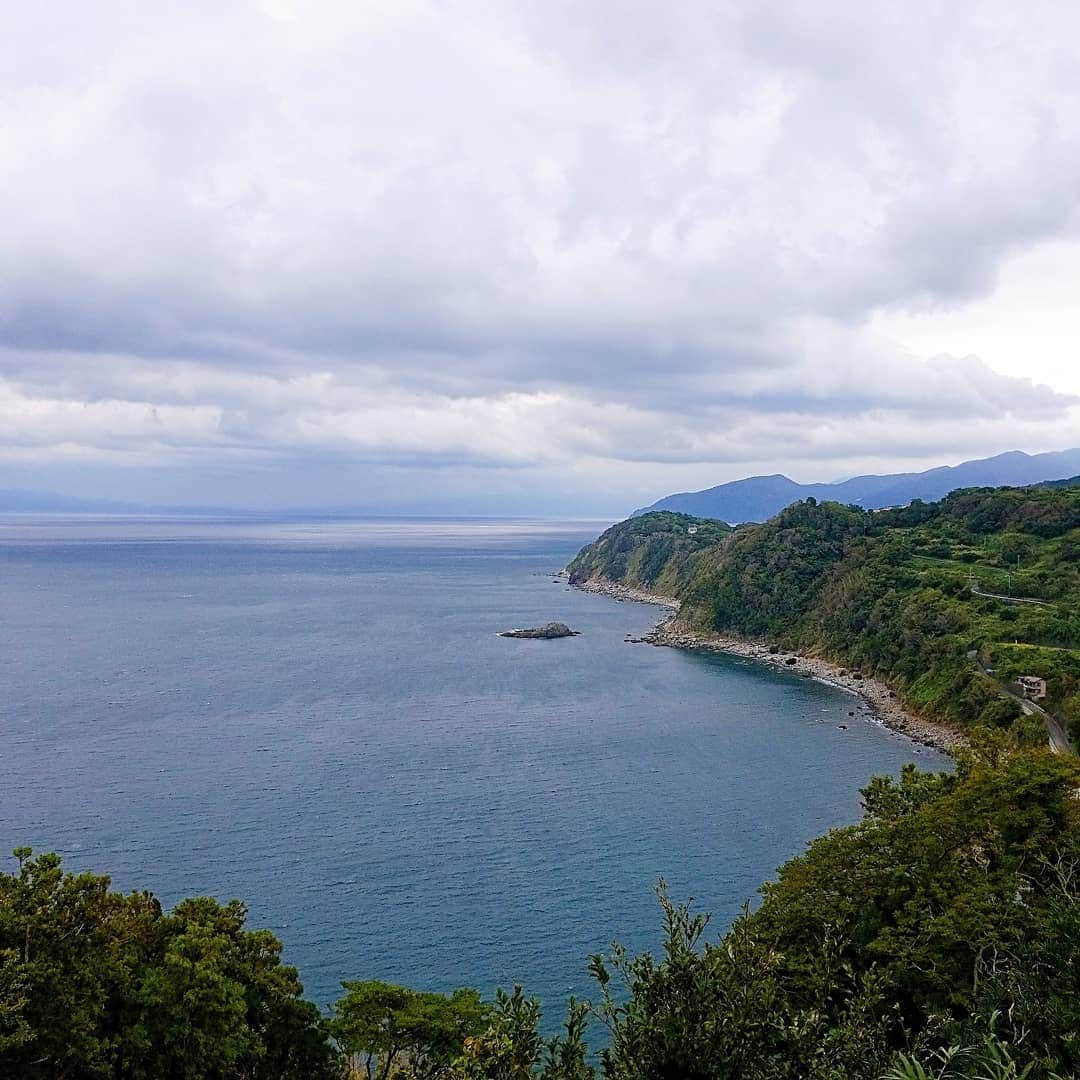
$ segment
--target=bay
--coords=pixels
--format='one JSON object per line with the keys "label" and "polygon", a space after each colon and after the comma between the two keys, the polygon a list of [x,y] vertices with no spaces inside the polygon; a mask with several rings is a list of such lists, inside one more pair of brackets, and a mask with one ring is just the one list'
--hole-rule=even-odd
{"label": "bay", "polygon": [[[521,981],[557,1014],[567,994],[588,995],[587,957],[617,937],[635,950],[657,945],[659,918],[651,886],[664,874],[674,897],[694,896],[722,929],[775,867],[824,830],[859,818],[859,789],[874,773],[896,773],[906,761],[945,768],[948,760],[879,727],[844,691],[743,660],[627,644],[660,618],[658,609],[567,589],[552,577],[604,522],[106,518],[9,515],[0,526],[0,851],[22,844],[62,853],[67,867],[111,873],[118,888],[151,888],[167,905],[199,892],[248,902],[251,924],[274,930],[313,998],[325,1006],[345,978],[382,978],[440,991],[471,984],[486,992]],[[500,629],[564,620],[582,636],[554,641],[508,640]]]}

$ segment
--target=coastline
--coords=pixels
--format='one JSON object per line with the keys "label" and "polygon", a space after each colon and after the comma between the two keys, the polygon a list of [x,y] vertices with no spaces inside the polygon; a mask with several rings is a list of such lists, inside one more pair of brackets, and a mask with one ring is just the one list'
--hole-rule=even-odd
{"label": "coastline", "polygon": [[753,660],[789,673],[809,677],[836,687],[859,697],[879,723],[921,745],[933,748],[951,755],[968,743],[965,733],[942,724],[919,717],[905,709],[889,686],[882,681],[871,677],[857,677],[846,669],[828,660],[783,651],[771,652],[772,643],[728,635],[710,635],[676,626],[676,615],[680,606],[677,600],[610,582],[595,580],[574,583],[575,588],[611,597],[617,600],[647,603],[666,608],[672,613],[664,618],[642,640],[652,645],[692,650],[701,649]]}
{"label": "coastline", "polygon": [[592,579],[578,583],[570,582],[572,587],[585,591],[607,596],[620,601],[630,601],[664,607],[674,612],[679,610],[680,602],[673,598],[651,593],[601,579]]}

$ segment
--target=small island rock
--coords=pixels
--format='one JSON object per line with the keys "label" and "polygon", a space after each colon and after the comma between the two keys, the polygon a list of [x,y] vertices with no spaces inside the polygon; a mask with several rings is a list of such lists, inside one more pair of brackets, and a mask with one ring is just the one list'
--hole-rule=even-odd
{"label": "small island rock", "polygon": [[501,632],[499,636],[511,638],[547,639],[561,638],[580,635],[578,631],[573,630],[563,623],[553,622],[537,628],[521,629],[515,629]]}

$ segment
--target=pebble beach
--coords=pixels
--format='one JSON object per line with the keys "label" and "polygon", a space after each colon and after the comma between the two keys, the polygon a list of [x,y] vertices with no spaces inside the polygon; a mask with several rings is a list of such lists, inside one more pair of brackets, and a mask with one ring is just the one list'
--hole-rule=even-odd
{"label": "pebble beach", "polygon": [[576,587],[620,600],[654,604],[671,611],[643,640],[648,644],[692,650],[701,649],[751,659],[788,672],[822,681],[858,696],[866,704],[876,721],[918,743],[951,754],[968,743],[965,734],[950,727],[918,716],[903,706],[893,690],[882,681],[845,668],[824,658],[803,655],[781,650],[774,643],[729,635],[707,634],[679,624],[677,600],[601,580],[576,583]]}

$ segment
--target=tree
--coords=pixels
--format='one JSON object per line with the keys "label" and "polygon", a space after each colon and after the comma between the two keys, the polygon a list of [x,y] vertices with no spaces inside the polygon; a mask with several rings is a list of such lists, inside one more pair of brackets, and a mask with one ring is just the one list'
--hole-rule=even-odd
{"label": "tree", "polygon": [[448,1080],[534,1080],[592,1080],[595,1071],[588,1062],[584,1034],[590,1011],[588,1004],[570,999],[563,1034],[544,1041],[539,1034],[540,1008],[535,999],[527,999],[519,985],[510,995],[499,989],[486,1028],[481,1033],[465,1040],[460,1057],[454,1061]]}
{"label": "tree", "polygon": [[460,989],[449,995],[416,991],[402,986],[374,980],[343,982],[346,993],[335,1005],[330,1029],[334,1039],[356,1068],[363,1068],[370,1080],[386,1080],[397,1065],[407,1062],[410,1073],[421,1080],[437,1076],[460,1054],[467,1039],[477,1036],[484,1030],[490,1010],[474,989]]}
{"label": "tree", "polygon": [[150,893],[114,893],[106,876],[64,873],[58,855],[33,856],[29,848],[19,848],[17,873],[0,875],[0,1073],[25,1080],[106,1077],[140,1080],[215,1078],[222,1080],[322,1080],[336,1074],[334,1056],[316,1007],[304,1000],[296,970],[280,963],[281,944],[269,932],[245,930],[246,910],[237,900],[225,906],[210,898],[187,899],[168,915]]}

